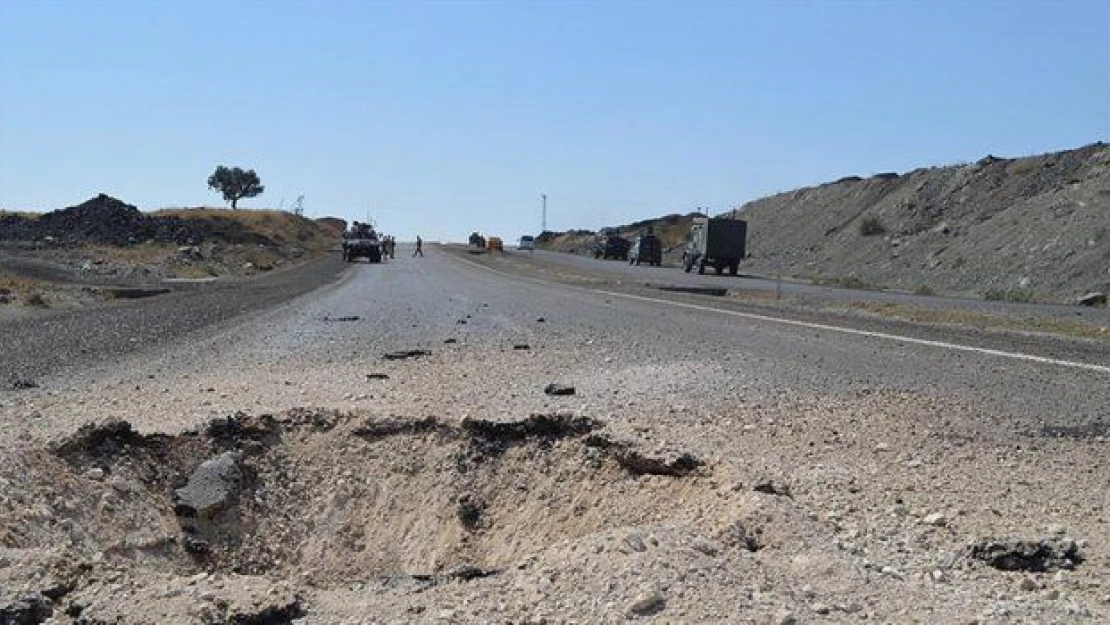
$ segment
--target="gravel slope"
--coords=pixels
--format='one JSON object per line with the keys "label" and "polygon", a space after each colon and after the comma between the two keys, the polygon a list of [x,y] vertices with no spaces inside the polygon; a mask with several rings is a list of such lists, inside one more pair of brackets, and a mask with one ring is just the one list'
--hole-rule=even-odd
{"label": "gravel slope", "polygon": [[[509,278],[458,261],[431,247],[426,258],[354,267],[341,283],[169,343],[39,376],[40,388],[1,392],[0,608],[25,591],[41,591],[64,570],[78,570],[58,607],[79,605],[86,617],[123,622],[224,622],[234,610],[299,604],[303,623],[475,622],[915,622],[1104,622],[1110,618],[1110,471],[1106,451],[1110,389],[1107,374],[720,315]],[[112,459],[105,480],[86,466],[60,461],[48,442],[64,440],[84,421],[123,418],[143,433],[177,434],[236,411],[277,414],[281,441],[242,448],[257,485],[243,505],[270,513],[251,522],[267,529],[244,537],[255,552],[282,553],[282,563],[254,572],[196,563],[181,551],[170,499],[143,479],[143,459]],[[969,555],[977,540],[1075,539],[1085,559],[1071,571],[1000,572]],[[497,452],[459,439],[468,419],[508,422],[554,412],[599,420],[598,441],[577,435],[514,438]],[[686,454],[702,463],[693,473],[669,475],[640,471],[645,466],[671,466]],[[554,397],[542,391],[552,381],[575,386],[575,395]],[[468,526],[460,493],[477,498],[475,523]],[[391,361],[381,357],[396,350],[427,350],[427,355]],[[623,452],[639,459],[637,471],[616,460]],[[170,538],[147,536],[153,522]],[[484,574],[459,575],[464,564]]]}

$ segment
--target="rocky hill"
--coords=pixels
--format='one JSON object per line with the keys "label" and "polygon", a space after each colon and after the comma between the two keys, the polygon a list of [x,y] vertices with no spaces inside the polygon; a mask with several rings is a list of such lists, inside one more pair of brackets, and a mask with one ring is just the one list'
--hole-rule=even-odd
{"label": "rocky hill", "polygon": [[[1097,143],[1076,149],[1022,158],[986,157],[975,163],[876,175],[868,178],[850,177],[749,202],[739,210],[749,224],[749,258],[744,271],[852,286],[1019,300],[1070,301],[1089,291],[1110,291],[1110,145]],[[555,247],[574,247],[575,236],[553,236]]]}
{"label": "rocky hill", "polygon": [[120,200],[101,194],[79,205],[43,214],[0,212],[0,316],[13,308],[7,304],[47,307],[72,307],[84,304],[96,286],[149,285],[168,279],[209,279],[256,274],[292,265],[328,252],[335,247],[347,223],[334,217],[315,220],[281,211],[192,208],[144,212]]}

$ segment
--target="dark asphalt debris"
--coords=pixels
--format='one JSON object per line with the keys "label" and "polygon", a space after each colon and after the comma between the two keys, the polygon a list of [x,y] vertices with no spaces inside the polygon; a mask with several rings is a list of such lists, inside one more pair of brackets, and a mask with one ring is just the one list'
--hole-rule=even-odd
{"label": "dark asphalt debris", "polygon": [[557,383],[551,383],[546,386],[544,390],[545,394],[555,396],[567,396],[576,394],[576,390],[573,386]]}

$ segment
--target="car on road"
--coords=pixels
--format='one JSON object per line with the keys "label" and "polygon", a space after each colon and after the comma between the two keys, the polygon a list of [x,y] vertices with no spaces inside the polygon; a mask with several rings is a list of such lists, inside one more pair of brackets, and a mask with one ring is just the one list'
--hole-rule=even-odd
{"label": "car on road", "polygon": [[525,251],[535,251],[535,240],[533,236],[525,235],[520,237],[518,246],[518,250]]}
{"label": "car on road", "polygon": [[629,253],[629,263],[637,265],[645,263],[651,266],[661,266],[662,260],[662,242],[658,237],[651,233],[647,233],[636,238],[631,245]]}

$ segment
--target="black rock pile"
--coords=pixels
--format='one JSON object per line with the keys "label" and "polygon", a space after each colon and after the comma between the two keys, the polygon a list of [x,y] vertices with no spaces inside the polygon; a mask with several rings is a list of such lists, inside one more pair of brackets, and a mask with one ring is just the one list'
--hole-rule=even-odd
{"label": "black rock pile", "polygon": [[95,244],[120,246],[149,241],[194,245],[203,239],[203,232],[187,221],[178,217],[146,215],[135,207],[103,193],[79,205],[44,214],[35,218],[14,215],[0,216],[0,240],[39,241],[52,240],[61,244]]}

